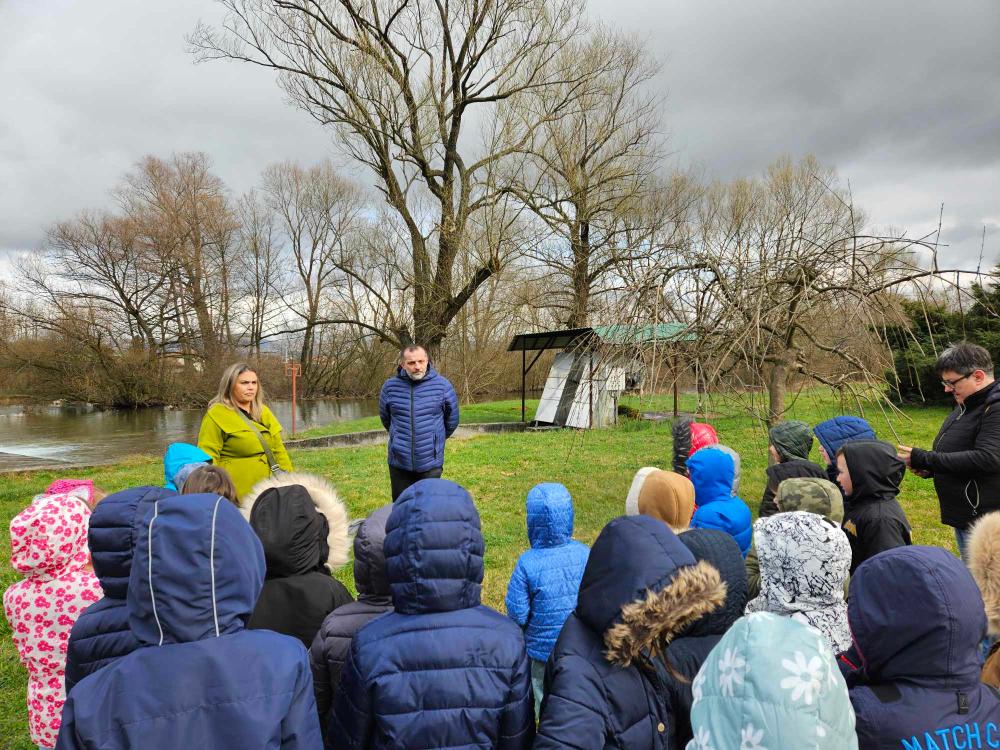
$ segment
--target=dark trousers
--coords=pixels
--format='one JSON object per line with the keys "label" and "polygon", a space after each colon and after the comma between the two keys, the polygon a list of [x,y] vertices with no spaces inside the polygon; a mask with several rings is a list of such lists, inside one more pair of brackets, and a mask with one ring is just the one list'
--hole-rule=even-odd
{"label": "dark trousers", "polygon": [[438,467],[422,472],[414,472],[402,469],[389,465],[389,471],[391,483],[392,495],[392,500],[395,501],[403,491],[413,484],[420,480],[428,478],[440,478],[442,475],[443,467]]}

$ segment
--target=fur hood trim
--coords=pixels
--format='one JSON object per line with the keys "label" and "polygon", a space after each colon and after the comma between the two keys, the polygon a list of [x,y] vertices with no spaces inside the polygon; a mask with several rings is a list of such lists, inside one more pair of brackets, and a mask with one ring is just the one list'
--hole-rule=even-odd
{"label": "fur hood trim", "polygon": [[622,667],[627,667],[644,655],[653,656],[663,652],[670,642],[689,625],[709,613],[721,607],[725,602],[727,587],[716,568],[705,561],[699,561],[696,565],[679,570],[669,585],[657,592],[648,591],[646,596],[624,606],[618,623],[609,628],[604,635],[605,655],[608,661]]}
{"label": "fur hood trim", "polygon": [[332,571],[338,569],[349,561],[349,552],[351,544],[348,513],[343,503],[339,498],[333,485],[319,476],[302,472],[286,472],[263,480],[254,485],[250,492],[241,499],[240,510],[248,521],[255,502],[262,493],[269,489],[297,485],[302,486],[309,494],[318,512],[325,516],[329,527],[328,540],[329,554],[325,565]]}
{"label": "fur hood trim", "polygon": [[1000,635],[1000,511],[984,515],[973,527],[968,545],[969,568],[979,587],[983,597],[991,635]]}

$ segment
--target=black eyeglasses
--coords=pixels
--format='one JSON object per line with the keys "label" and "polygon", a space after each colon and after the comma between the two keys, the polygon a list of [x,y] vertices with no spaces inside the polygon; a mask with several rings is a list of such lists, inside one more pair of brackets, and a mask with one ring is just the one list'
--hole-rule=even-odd
{"label": "black eyeglasses", "polygon": [[956,384],[967,378],[971,377],[975,371],[973,373],[969,373],[953,380],[941,380],[943,387],[948,388],[954,388]]}

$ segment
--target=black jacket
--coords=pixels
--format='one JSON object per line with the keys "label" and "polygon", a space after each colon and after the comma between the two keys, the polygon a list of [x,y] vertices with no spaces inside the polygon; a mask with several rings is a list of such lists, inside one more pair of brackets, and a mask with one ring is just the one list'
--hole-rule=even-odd
{"label": "black jacket", "polygon": [[299,638],[306,647],[310,646],[324,619],[330,612],[353,600],[343,584],[331,577],[327,564],[330,549],[328,541],[330,527],[327,517],[319,512],[309,492],[301,485],[270,487],[256,498],[250,513],[250,524],[262,542],[267,566],[266,580],[248,624],[249,629],[267,629]]}
{"label": "black jacket", "polygon": [[797,458],[768,466],[766,470],[767,484],[759,508],[759,517],[766,517],[780,512],[774,500],[778,486],[784,479],[805,477],[828,478],[823,468],[809,460]]}
{"label": "black jacket", "polygon": [[385,525],[393,506],[389,504],[378,509],[367,518],[359,529],[354,541],[354,577],[359,599],[334,609],[324,620],[310,648],[310,657],[316,701],[321,727],[325,736],[329,720],[329,714],[339,686],[341,673],[348,654],[353,636],[372,619],[393,609],[390,589],[386,575],[384,550]]}
{"label": "black jacket", "polygon": [[912,449],[911,464],[913,469],[932,473],[940,505],[942,524],[966,530],[978,517],[1000,508],[1000,406],[1000,384],[995,382],[968,397],[947,416],[933,443],[932,450]]}
{"label": "black jacket", "polygon": [[899,487],[905,472],[905,464],[898,458],[894,446],[883,441],[856,441],[843,445],[842,452],[851,478],[852,492],[848,497],[842,526],[850,541],[852,552],[851,575],[863,561],[883,551],[912,543],[909,521],[897,499]]}
{"label": "black jacket", "polygon": [[669,729],[670,737],[668,747],[682,750],[693,737],[690,716],[693,699],[692,684],[706,658],[730,627],[743,615],[748,599],[747,574],[742,554],[738,545],[730,535],[718,530],[697,528],[683,532],[677,536],[698,561],[706,561],[716,568],[726,586],[726,597],[722,606],[704,615],[675,638],[666,650],[665,659],[654,659],[660,685],[666,690],[670,714],[675,719]]}

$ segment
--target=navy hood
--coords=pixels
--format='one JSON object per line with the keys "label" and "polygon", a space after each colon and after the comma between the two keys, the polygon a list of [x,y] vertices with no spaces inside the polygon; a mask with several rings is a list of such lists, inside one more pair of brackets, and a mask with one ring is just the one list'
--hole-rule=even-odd
{"label": "navy hood", "polygon": [[658,592],[671,583],[680,568],[695,565],[695,558],[689,550],[663,522],[647,516],[622,516],[610,521],[601,532],[592,547],[580,586],[576,611],[578,617],[594,632],[604,634],[620,616],[623,606],[646,597],[648,591]]}
{"label": "navy hood", "polygon": [[89,520],[88,543],[91,554],[94,571],[107,598],[122,600],[126,598],[138,530],[142,520],[144,503],[151,502],[173,496],[174,492],[160,487],[144,486],[124,490],[107,496],[96,505]]}
{"label": "navy hood", "polygon": [[377,509],[363,521],[354,540],[354,577],[358,594],[362,597],[389,597],[390,590],[386,574],[386,565],[384,547],[387,521],[394,507],[391,503]]}
{"label": "navy hood", "polygon": [[903,461],[898,458],[895,447],[884,441],[853,441],[844,445],[841,450],[846,462],[851,480],[852,492],[848,497],[849,502],[862,502],[893,499],[898,495],[906,467]]}
{"label": "navy hood", "polygon": [[831,461],[835,461],[837,451],[846,443],[859,440],[872,441],[877,439],[875,431],[865,419],[855,416],[842,415],[819,423],[813,429],[814,434]]}
{"label": "navy hood", "polygon": [[874,683],[902,680],[929,687],[966,687],[978,683],[982,659],[978,646],[986,634],[987,625],[983,602],[976,583],[963,563],[948,551],[937,547],[911,546],[895,548],[881,553],[861,564],[851,579],[848,606],[849,625],[868,680]]}
{"label": "navy hood", "polygon": [[548,548],[560,546],[569,542],[572,536],[574,521],[574,510],[570,493],[561,483],[541,483],[529,490],[526,501],[526,513],[528,535],[532,548]]}
{"label": "navy hood", "polygon": [[733,537],[725,532],[715,529],[695,528],[680,533],[678,538],[691,552],[696,560],[708,562],[719,571],[721,579],[726,585],[726,597],[723,606],[705,615],[683,631],[683,636],[694,637],[724,634],[743,614],[749,598],[748,580],[745,561],[739,546]]}
{"label": "navy hood", "polygon": [[458,610],[478,606],[481,599],[484,546],[479,516],[468,491],[459,485],[444,479],[424,479],[412,485],[398,497],[387,522],[384,548],[387,574],[396,613],[415,614]]}
{"label": "navy hood", "polygon": [[242,631],[253,610],[263,585],[265,570],[264,554],[259,540],[237,508],[219,495],[198,494],[164,498],[146,505],[139,531],[127,597],[130,627],[141,644],[152,645],[191,642]]}
{"label": "navy hood", "polygon": [[168,446],[164,456],[164,471],[165,487],[176,492],[180,490],[175,483],[175,479],[180,469],[189,464],[212,463],[212,457],[207,453],[195,445],[179,442]]}

